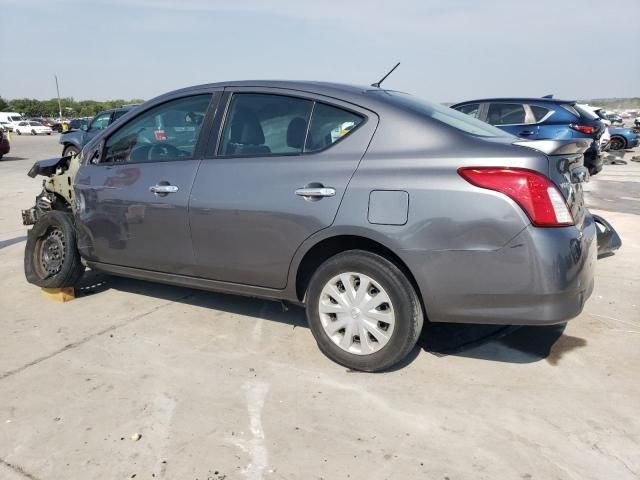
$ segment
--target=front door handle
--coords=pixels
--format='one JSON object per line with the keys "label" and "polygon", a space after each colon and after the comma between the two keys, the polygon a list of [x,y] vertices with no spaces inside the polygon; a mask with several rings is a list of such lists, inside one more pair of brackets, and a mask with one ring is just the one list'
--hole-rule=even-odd
{"label": "front door handle", "polygon": [[535,132],[530,130],[520,131],[519,135],[527,136],[534,135]]}
{"label": "front door handle", "polygon": [[311,187],[307,188],[300,188],[295,191],[295,195],[306,197],[329,197],[334,196],[336,192],[334,188],[328,187]]}
{"label": "front door handle", "polygon": [[149,191],[157,195],[159,194],[163,194],[174,193],[178,192],[178,187],[173,185],[156,185],[149,187]]}

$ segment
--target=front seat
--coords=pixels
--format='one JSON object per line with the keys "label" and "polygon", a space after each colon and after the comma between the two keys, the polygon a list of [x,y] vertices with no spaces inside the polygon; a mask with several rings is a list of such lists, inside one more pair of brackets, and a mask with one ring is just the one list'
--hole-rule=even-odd
{"label": "front seat", "polygon": [[256,114],[249,110],[240,110],[235,115],[230,128],[230,142],[226,150],[225,154],[238,156],[267,154],[272,151],[264,144],[265,140],[264,133]]}

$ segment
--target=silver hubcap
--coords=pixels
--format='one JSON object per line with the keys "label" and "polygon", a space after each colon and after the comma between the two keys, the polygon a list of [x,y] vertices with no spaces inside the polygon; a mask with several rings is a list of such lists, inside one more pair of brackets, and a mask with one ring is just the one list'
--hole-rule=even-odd
{"label": "silver hubcap", "polygon": [[359,355],[366,355],[374,353],[384,347],[392,337],[395,321],[394,309],[390,298],[384,289],[373,279],[363,274],[352,272],[348,272],[336,276],[329,280],[322,290],[319,302],[319,314],[325,332],[334,343],[347,352]]}

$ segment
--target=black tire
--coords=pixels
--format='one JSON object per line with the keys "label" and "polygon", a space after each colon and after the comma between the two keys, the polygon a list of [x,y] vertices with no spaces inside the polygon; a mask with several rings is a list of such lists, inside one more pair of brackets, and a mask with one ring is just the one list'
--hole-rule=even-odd
{"label": "black tire", "polygon": [[32,130],[31,133],[33,136],[37,136],[37,132],[34,130]]}
{"label": "black tire", "polygon": [[609,145],[611,150],[615,151],[625,149],[626,147],[626,140],[622,137],[618,136],[615,136],[611,137]]}
{"label": "black tire", "polygon": [[[306,298],[306,313],[310,328],[321,351],[330,359],[351,369],[372,372],[382,371],[391,367],[404,359],[415,346],[422,329],[424,320],[421,304],[415,289],[402,271],[394,264],[382,256],[362,250],[350,250],[334,256],[327,260],[319,267],[311,278]],[[347,272],[357,272],[371,278],[387,292],[393,306],[395,317],[395,325],[387,344],[373,353],[364,355],[347,352],[336,344],[325,331],[320,315],[319,304],[323,288],[335,276]]]}
{"label": "black tire", "polygon": [[76,234],[71,213],[59,211],[51,211],[40,217],[32,229],[28,231],[27,243],[25,248],[24,263],[25,276],[28,282],[41,287],[50,288],[74,287],[83,275],[85,268],[82,264],[76,241]]}
{"label": "black tire", "polygon": [[16,130],[16,132],[18,135],[22,135],[21,131],[20,130]]}
{"label": "black tire", "polygon": [[77,147],[71,145],[67,145],[69,146],[64,147],[62,155],[63,157],[68,156],[74,156],[78,155],[80,151]]}

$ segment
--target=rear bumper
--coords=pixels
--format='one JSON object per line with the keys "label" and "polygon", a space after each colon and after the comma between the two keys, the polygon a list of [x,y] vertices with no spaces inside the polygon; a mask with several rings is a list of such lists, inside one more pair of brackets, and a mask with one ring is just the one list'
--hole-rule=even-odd
{"label": "rear bumper", "polygon": [[420,287],[429,321],[441,322],[522,325],[545,325],[565,322],[579,315],[593,290],[595,265],[597,260],[596,228],[592,216],[587,216],[580,231],[577,227],[553,228],[537,228],[530,226],[525,229],[503,248],[491,251],[477,250],[428,252],[419,264],[417,252],[403,252],[408,265],[420,265],[413,272]]}

